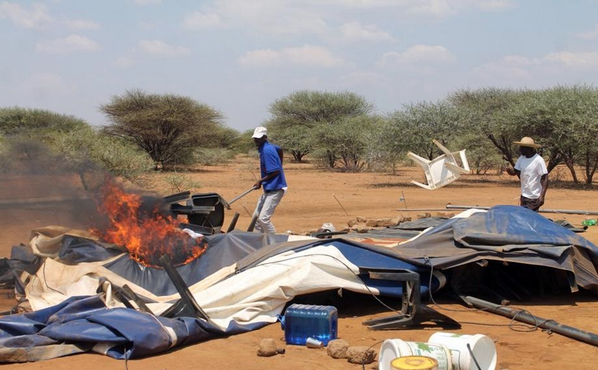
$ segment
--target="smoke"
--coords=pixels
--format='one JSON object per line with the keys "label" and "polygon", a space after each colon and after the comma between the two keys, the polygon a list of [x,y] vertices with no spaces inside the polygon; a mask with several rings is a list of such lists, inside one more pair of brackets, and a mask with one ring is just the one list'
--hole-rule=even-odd
{"label": "smoke", "polygon": [[95,200],[99,199],[98,192],[102,185],[110,175],[90,161],[81,158],[74,160],[65,156],[53,154],[52,150],[36,140],[25,138],[20,138],[12,141],[9,148],[0,152],[0,230],[9,230],[13,234],[22,233],[22,237],[12,243],[28,238],[30,229],[53,225],[76,229],[87,229],[105,224],[105,216],[98,212]]}

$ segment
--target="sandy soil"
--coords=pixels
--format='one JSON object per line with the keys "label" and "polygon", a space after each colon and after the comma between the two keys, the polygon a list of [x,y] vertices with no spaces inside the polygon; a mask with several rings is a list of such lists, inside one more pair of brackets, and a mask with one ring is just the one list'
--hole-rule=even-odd
{"label": "sandy soil", "polygon": [[[285,167],[290,188],[273,219],[278,231],[304,232],[317,229],[325,222],[332,222],[338,230],[344,228],[348,220],[356,216],[371,218],[394,218],[403,214],[415,218],[419,212],[398,210],[406,207],[412,208],[444,208],[446,204],[491,206],[498,204],[516,204],[519,192],[516,181],[506,175],[466,176],[457,182],[436,191],[428,191],[408,184],[411,179],[422,181],[422,173],[416,168],[401,168],[397,175],[377,173],[356,174],[326,173],[315,170],[312,165],[287,163]],[[283,333],[279,325],[271,325],[252,332],[193,345],[149,358],[129,361],[129,369],[326,369],[358,369],[362,367],[328,357],[325,350],[286,345],[286,354],[268,358],[256,357],[256,351],[262,338],[273,338],[284,348]],[[461,334],[486,334],[495,341],[498,355],[498,369],[524,370],[564,369],[568,367],[587,369],[595,368],[598,348],[557,334],[550,334],[539,330],[524,332],[509,327],[510,319],[469,309],[453,302],[441,301],[438,310],[462,323]],[[85,224],[82,202],[66,202],[50,206],[23,205],[9,208],[5,203],[18,199],[54,196],[72,196],[80,192],[76,179],[62,176],[20,176],[3,176],[0,182],[0,256],[9,256],[11,246],[28,241],[30,229],[41,226],[58,225],[80,228]],[[528,302],[513,302],[514,306],[524,308],[538,316],[598,334],[598,297],[587,292]],[[378,351],[381,341],[390,338],[426,342],[433,330],[369,331],[362,324],[363,320],[388,315],[384,308],[364,298],[364,304],[340,308],[339,336],[354,345],[372,346]],[[229,199],[251,187],[258,172],[256,159],[243,157],[228,165],[204,168],[190,175],[203,186],[197,192],[216,192]],[[102,369],[125,368],[125,362],[94,354],[85,354],[42,362],[10,365],[5,368],[32,369],[50,368],[54,370],[78,368]],[[545,208],[598,210],[596,191],[572,190],[552,187],[548,193]],[[235,211],[241,214],[237,228],[245,230],[250,220],[248,213],[252,211],[259,194],[255,191],[233,205],[233,210],[226,213],[225,228]],[[578,226],[585,217],[581,215],[543,214],[551,219],[565,219]],[[0,310],[5,310],[15,305],[10,292],[0,291]],[[164,196],[172,192],[159,174],[153,180],[156,191]],[[591,227],[583,235],[598,245],[598,227]],[[378,363],[372,363],[366,369],[375,369]],[[406,202],[399,200],[404,195]]]}

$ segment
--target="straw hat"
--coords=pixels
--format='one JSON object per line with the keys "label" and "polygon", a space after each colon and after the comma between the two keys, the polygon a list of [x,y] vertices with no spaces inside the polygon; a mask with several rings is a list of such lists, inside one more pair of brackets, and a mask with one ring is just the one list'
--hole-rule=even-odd
{"label": "straw hat", "polygon": [[537,149],[538,148],[542,147],[542,145],[536,144],[535,144],[533,139],[530,137],[524,137],[520,140],[522,141],[517,141],[513,142],[513,144],[524,147],[529,147]]}

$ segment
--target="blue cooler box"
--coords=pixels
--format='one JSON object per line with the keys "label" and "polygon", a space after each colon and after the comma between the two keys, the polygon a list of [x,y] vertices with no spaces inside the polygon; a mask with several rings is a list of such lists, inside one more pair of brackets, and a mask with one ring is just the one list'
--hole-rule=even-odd
{"label": "blue cooler box", "polygon": [[305,345],[307,338],[311,337],[316,339],[327,345],[329,341],[337,338],[338,322],[338,318],[337,309],[333,306],[293,304],[286,309],[284,317],[284,322],[285,340],[287,344]]}

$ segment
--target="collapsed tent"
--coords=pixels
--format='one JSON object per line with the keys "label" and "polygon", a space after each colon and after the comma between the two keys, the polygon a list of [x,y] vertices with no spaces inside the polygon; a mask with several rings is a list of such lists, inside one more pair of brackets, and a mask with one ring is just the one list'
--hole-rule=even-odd
{"label": "collapsed tent", "polygon": [[[345,239],[323,239],[292,240],[286,235],[263,236],[259,234],[234,232],[207,237],[208,245],[206,252],[190,264],[177,268],[195,299],[209,317],[210,321],[186,317],[168,318],[126,309],[113,293],[126,284],[141,297],[154,314],[159,315],[167,311],[180,298],[162,270],[139,265],[124,254],[76,234],[38,231],[32,239],[31,250],[46,258],[38,262],[36,270],[22,268],[21,278],[28,299],[34,312],[0,318],[0,344],[12,350],[0,352],[0,361],[9,362],[38,360],[91,350],[118,358],[133,358],[161,352],[173,347],[201,341],[217,335],[228,335],[255,329],[276,321],[286,305],[297,296],[318,292],[342,289],[365,294],[401,296],[401,286],[395,281],[369,279],[367,272],[372,270],[395,271],[411,270],[421,275],[421,292],[435,291],[445,286],[445,274],[457,268],[489,260],[528,266],[540,266],[567,272],[575,285],[598,293],[598,248],[587,240],[531,211],[514,206],[497,206],[486,212],[466,212],[425,231],[409,241],[392,247],[367,244]],[[21,356],[13,356],[8,353],[28,353]],[[384,232],[377,232],[376,238],[384,237]],[[397,236],[390,228],[387,235]],[[16,249],[22,257],[22,247]]]}

